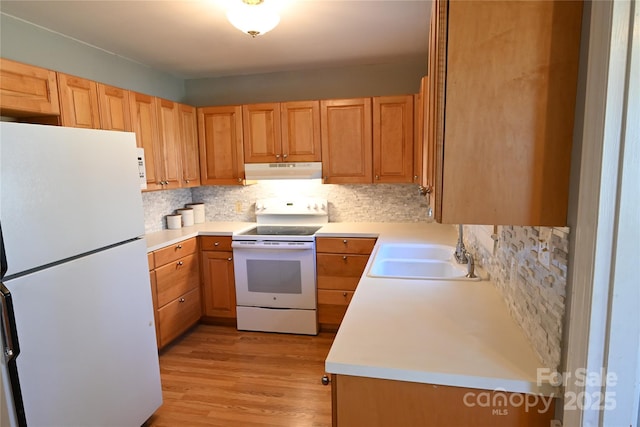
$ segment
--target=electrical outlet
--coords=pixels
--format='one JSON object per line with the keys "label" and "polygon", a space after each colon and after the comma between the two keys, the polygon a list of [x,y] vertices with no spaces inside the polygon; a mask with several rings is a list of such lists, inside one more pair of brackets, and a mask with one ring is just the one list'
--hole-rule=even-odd
{"label": "electrical outlet", "polygon": [[236,213],[242,213],[243,209],[242,202],[240,201],[236,201],[235,205],[235,209]]}
{"label": "electrical outlet", "polygon": [[550,265],[550,259],[551,255],[550,250],[550,243],[552,232],[551,228],[545,227],[541,227],[540,229],[538,241],[538,262],[542,264],[548,268]]}

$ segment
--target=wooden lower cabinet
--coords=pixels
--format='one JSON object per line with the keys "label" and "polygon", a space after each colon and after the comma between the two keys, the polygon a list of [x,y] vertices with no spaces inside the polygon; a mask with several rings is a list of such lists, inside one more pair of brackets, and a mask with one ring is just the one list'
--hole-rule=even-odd
{"label": "wooden lower cabinet", "polygon": [[318,321],[322,329],[329,330],[334,330],[338,328],[345,314],[357,285],[362,275],[376,241],[376,238],[339,238],[319,237],[316,242],[318,303]]}
{"label": "wooden lower cabinet", "polygon": [[332,375],[332,427],[438,427],[445,426],[502,427],[547,427],[551,425],[555,414],[555,398],[506,392],[389,380],[342,375]]}
{"label": "wooden lower cabinet", "polygon": [[235,279],[233,261],[233,254],[231,250],[231,236],[201,236],[201,252],[203,279],[203,302],[204,316],[210,320],[220,320],[225,319],[234,320],[236,316],[236,304]]}
{"label": "wooden lower cabinet", "polygon": [[198,287],[189,291],[158,309],[157,313],[157,317],[159,325],[160,344],[160,348],[165,346],[184,332],[198,321],[201,316],[201,303],[200,288]]}
{"label": "wooden lower cabinet", "polygon": [[[202,315],[199,261],[196,237],[166,247],[153,252],[153,264],[156,268],[150,272],[150,276],[155,313],[157,339],[159,348],[164,347],[184,332],[198,321]],[[151,268],[152,262],[150,257],[149,263]]]}

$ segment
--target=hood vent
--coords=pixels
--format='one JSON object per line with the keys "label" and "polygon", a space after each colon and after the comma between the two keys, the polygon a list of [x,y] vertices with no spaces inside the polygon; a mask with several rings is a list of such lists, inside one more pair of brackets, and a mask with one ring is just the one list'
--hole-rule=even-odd
{"label": "hood vent", "polygon": [[294,162],[292,163],[257,163],[245,164],[245,176],[246,180],[263,180],[286,179],[318,179],[322,177],[322,162]]}

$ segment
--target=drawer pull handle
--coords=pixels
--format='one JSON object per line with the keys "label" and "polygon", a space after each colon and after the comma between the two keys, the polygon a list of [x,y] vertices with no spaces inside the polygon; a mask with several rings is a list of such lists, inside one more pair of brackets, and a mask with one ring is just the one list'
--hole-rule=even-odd
{"label": "drawer pull handle", "polygon": [[180,298],[179,301],[180,303],[184,303],[185,301],[185,299],[184,298]]}
{"label": "drawer pull handle", "polygon": [[182,244],[181,246],[180,244],[176,246],[176,248],[177,250],[182,249]]}
{"label": "drawer pull handle", "polygon": [[345,262],[347,260],[347,256],[344,256],[342,257]]}
{"label": "drawer pull handle", "polygon": [[220,242],[216,242],[218,241],[214,242],[214,246],[216,246],[216,247],[220,245]]}
{"label": "drawer pull handle", "polygon": [[183,265],[183,261],[178,261],[177,264],[178,266],[182,266]]}

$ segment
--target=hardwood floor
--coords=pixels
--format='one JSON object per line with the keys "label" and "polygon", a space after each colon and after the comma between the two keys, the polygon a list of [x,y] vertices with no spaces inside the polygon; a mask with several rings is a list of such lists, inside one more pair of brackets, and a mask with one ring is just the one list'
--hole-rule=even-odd
{"label": "hardwood floor", "polygon": [[316,336],[308,336],[237,331],[234,327],[201,324],[161,352],[160,363],[164,403],[145,425],[149,427],[178,426],[221,426],[228,427],[277,426],[300,427],[329,427],[331,423],[331,398],[330,387],[321,385],[321,378],[324,373],[324,363],[335,334],[323,332]]}

